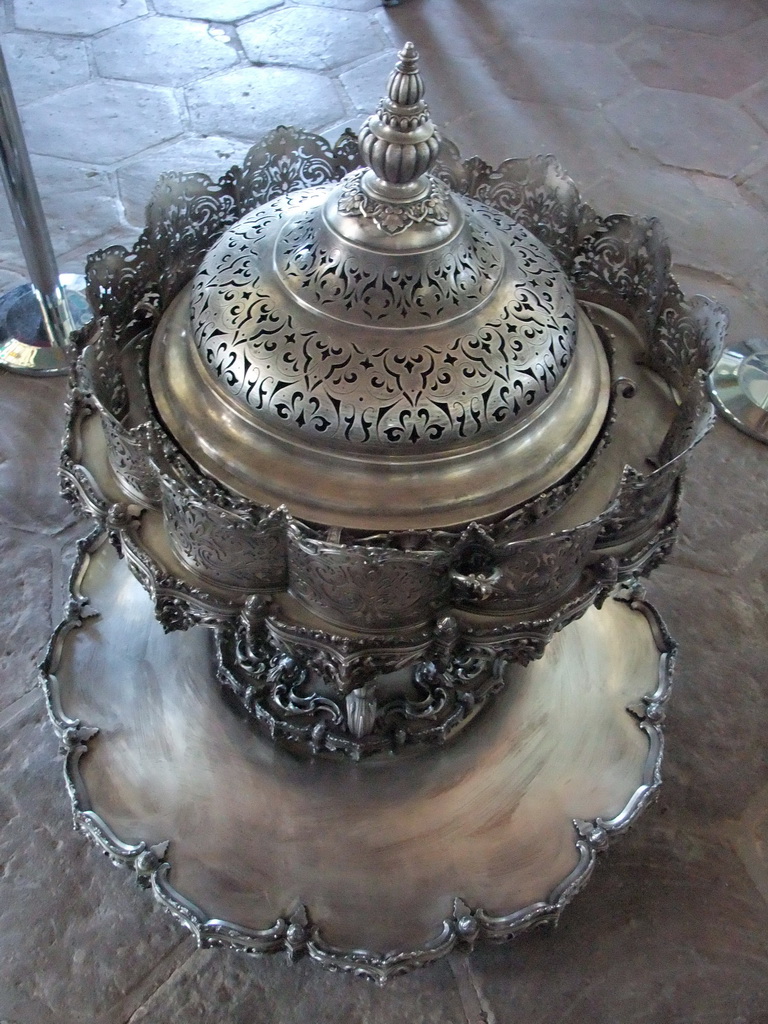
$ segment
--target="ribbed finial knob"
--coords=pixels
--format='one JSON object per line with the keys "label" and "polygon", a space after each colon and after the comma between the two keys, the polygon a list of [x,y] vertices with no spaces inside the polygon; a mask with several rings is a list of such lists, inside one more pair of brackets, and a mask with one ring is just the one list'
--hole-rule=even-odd
{"label": "ribbed finial knob", "polygon": [[418,69],[418,54],[413,44],[409,41],[398,54],[399,60],[388,81],[387,97],[383,98],[376,114],[368,118],[358,136],[360,152],[364,161],[382,183],[397,186],[410,185],[427,173],[434,163],[439,150],[439,138],[424,100],[424,84]]}

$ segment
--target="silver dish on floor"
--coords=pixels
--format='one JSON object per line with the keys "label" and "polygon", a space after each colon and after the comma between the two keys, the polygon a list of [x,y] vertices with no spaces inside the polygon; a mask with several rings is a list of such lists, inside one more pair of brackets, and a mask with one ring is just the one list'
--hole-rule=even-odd
{"label": "silver dish on floor", "polygon": [[383,764],[371,759],[355,765],[319,758],[306,763],[275,746],[221,699],[213,683],[211,632],[198,625],[185,634],[163,632],[136,581],[100,532],[83,541],[72,578],[69,612],[52,639],[42,670],[50,713],[65,753],[65,775],[77,826],[116,863],[130,868],[165,908],[194,933],[200,946],[310,957],[324,967],[356,973],[379,983],[483,939],[505,940],[536,926],[553,922],[590,877],[598,853],[633,823],[658,790],[663,743],[662,725],[675,648],[655,610],[632,587],[562,630],[536,663],[505,667],[506,686],[491,714],[485,715],[440,754],[424,750]]}
{"label": "silver dish on floor", "polygon": [[43,671],[52,714],[68,750],[66,771],[77,823],[118,862],[126,864],[205,945],[229,945],[255,953],[284,950],[381,980],[486,937],[501,939],[556,916],[589,876],[596,853],[634,820],[659,787],[663,706],[669,689],[673,645],[654,611],[640,599],[637,579],[663,561],[675,540],[684,467],[713,422],[706,382],[722,348],[727,314],[706,298],[686,299],[669,272],[670,253],[656,220],[596,214],[553,159],[508,160],[495,169],[440,139],[426,107],[414,48],[403,49],[377,113],[335,144],[297,129],[277,128],[217,182],[202,174],[166,175],[149,203],[147,227],[131,251],[116,245],[89,258],[87,286],[98,320],[77,335],[62,471],[63,490],[100,530],[81,550],[67,618],[54,637]]}

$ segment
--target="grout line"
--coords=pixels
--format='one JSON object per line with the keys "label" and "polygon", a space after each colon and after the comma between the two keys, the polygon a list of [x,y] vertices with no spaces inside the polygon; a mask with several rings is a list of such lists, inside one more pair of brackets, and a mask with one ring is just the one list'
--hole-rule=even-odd
{"label": "grout line", "polygon": [[195,948],[188,948],[195,943],[191,936],[186,936],[155,963],[152,969],[123,997],[121,1009],[111,1008],[98,1024],[114,1024],[118,1018],[121,1024],[129,1024],[134,1017],[175,974],[186,962],[193,953]]}
{"label": "grout line", "polygon": [[757,847],[757,843],[747,841],[742,837],[738,836],[730,840],[731,846],[765,904],[768,905],[768,877],[765,863]]}
{"label": "grout line", "polygon": [[28,713],[28,711],[36,705],[38,701],[42,701],[42,693],[35,682],[32,687],[3,710],[0,714],[0,731],[15,724]]}
{"label": "grout line", "polygon": [[466,1019],[468,1024],[496,1024],[496,1019],[492,1007],[483,993],[471,966],[468,953],[451,953],[448,957],[448,962],[457,984],[459,994]]}
{"label": "grout line", "polygon": [[731,835],[728,841],[766,905],[768,905],[768,867],[755,825],[765,819],[768,823],[768,816],[765,812],[765,807],[768,800],[768,786],[764,786],[753,794],[741,816],[735,820],[729,820],[726,824]]}

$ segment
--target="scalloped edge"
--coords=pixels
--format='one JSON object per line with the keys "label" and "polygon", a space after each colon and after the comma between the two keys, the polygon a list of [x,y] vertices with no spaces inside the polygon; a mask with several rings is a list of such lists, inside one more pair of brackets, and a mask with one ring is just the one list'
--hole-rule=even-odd
{"label": "scalloped edge", "polygon": [[90,806],[79,766],[99,728],[66,716],[61,706],[57,671],[68,635],[94,613],[81,586],[92,556],[109,540],[107,533],[99,527],[80,541],[69,583],[69,596],[63,619],[53,632],[38,672],[51,722],[60,741],[64,760],[64,778],[72,809],[74,825],[117,865],[132,869],[140,886],[151,889],[158,903],[195,936],[199,948],[223,947],[256,955],[285,952],[291,961],[305,955],[326,969],[351,973],[383,985],[391,978],[429,964],[458,948],[469,950],[479,938],[502,942],[542,924],[556,924],[565,908],[590,879],[598,855],[617,836],[625,833],[658,793],[664,749],[663,718],[671,687],[677,646],[657,610],[645,600],[642,586],[636,582],[620,587],[614,597],[645,616],[660,657],[655,689],[627,708],[649,741],[641,782],[620,812],[610,819],[573,820],[577,865],[544,899],[500,917],[467,905],[459,896],[454,899],[452,913],[435,928],[434,937],[419,948],[384,952],[339,948],[325,941],[319,928],[312,924],[311,910],[298,903],[265,929],[251,930],[226,921],[207,918],[197,906],[175,890],[169,880],[171,865],[167,857],[170,841],[152,845],[143,840],[132,844],[124,843]]}

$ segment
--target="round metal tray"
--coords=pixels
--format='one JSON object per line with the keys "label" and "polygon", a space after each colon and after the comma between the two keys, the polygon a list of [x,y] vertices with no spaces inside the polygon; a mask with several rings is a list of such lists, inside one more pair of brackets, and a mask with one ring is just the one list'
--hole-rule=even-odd
{"label": "round metal tray", "polygon": [[590,875],[597,853],[635,820],[660,785],[663,711],[670,685],[674,645],[658,615],[636,589],[623,591],[555,636],[542,659],[525,667],[510,665],[507,686],[496,702],[446,749],[357,764],[298,758],[262,737],[224,699],[213,675],[213,633],[202,626],[166,635],[155,620],[145,592],[99,531],[81,543],[66,616],[51,640],[42,671],[51,717],[62,742],[75,823],[118,863],[131,867],[162,904],[194,932],[201,946],[230,946],[254,953],[285,951],[382,981],[482,938],[501,940],[556,917]]}
{"label": "round metal tray", "polygon": [[768,443],[768,339],[750,339],[740,344],[730,345],[722,355],[709,378],[709,388],[712,399],[723,416],[736,427],[757,440]]}

